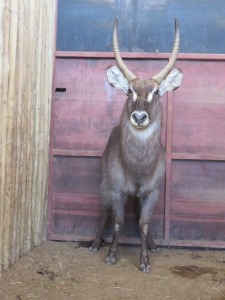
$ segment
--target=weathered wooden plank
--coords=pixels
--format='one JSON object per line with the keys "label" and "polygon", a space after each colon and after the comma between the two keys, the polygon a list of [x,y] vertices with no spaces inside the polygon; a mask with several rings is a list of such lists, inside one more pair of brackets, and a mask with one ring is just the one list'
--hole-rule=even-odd
{"label": "weathered wooden plank", "polygon": [[12,163],[13,151],[13,134],[14,124],[13,119],[15,102],[14,93],[14,89],[16,78],[16,61],[17,49],[16,45],[17,41],[17,33],[18,19],[12,15],[11,11],[17,11],[17,4],[11,1],[7,3],[9,12],[10,27],[9,38],[9,46],[8,50],[9,56],[9,65],[8,88],[7,99],[8,103],[7,108],[7,129],[6,140],[10,142],[6,145],[6,166],[7,164],[5,175],[5,195],[4,199],[3,234],[4,242],[3,251],[3,255],[5,260],[4,267],[6,268],[9,266],[12,259],[11,246],[12,248],[11,241],[12,243],[11,236],[13,225],[12,221],[13,207],[13,192],[14,186],[12,183],[14,178],[13,173],[14,172]]}
{"label": "weathered wooden plank", "polygon": [[[2,66],[0,70],[0,82],[3,84],[0,84],[0,106],[1,116],[4,120],[6,116],[6,107],[4,99],[5,91],[3,83],[4,83],[6,79],[3,75],[3,69],[5,66],[5,58],[4,54],[5,48],[3,44],[3,41],[5,37],[6,31],[7,33],[7,29],[5,26],[5,30],[4,34],[0,34],[0,66]],[[1,126],[0,127],[0,199],[3,199],[4,193],[4,186],[5,162],[4,157],[5,159],[5,146],[3,141],[5,140],[5,122],[2,122]],[[0,200],[0,236],[3,237],[3,205],[4,201]],[[1,238],[0,241],[0,274],[2,273],[3,267],[3,258],[2,254],[3,250],[3,238]],[[4,12],[4,4],[2,0],[0,3],[0,24],[2,24],[5,17]],[[2,25],[1,25],[0,29],[2,33]]]}
{"label": "weathered wooden plank", "polygon": [[82,194],[95,194],[95,195],[99,194],[99,190],[101,179],[101,173],[100,158],[76,157],[71,158],[69,157],[60,157],[54,159],[54,176],[53,180],[54,188],[53,192],[56,193]]}
{"label": "weathered wooden plank", "polygon": [[[64,211],[56,210],[52,210],[53,218],[52,230],[51,234],[52,236],[57,235],[62,238],[62,231],[65,236],[70,236],[68,240],[86,240],[94,238],[101,218],[101,212],[90,210],[92,211],[84,211],[62,210]],[[140,237],[140,233],[137,216],[133,213],[125,213],[125,221],[121,235],[122,238],[127,238],[131,243],[133,238]],[[154,215],[151,221],[151,231],[155,238],[163,238],[163,216],[160,214],[154,214]],[[112,221],[110,219],[104,232],[104,238],[112,238]]]}
{"label": "weathered wooden plank", "polygon": [[225,163],[218,161],[173,161],[172,165],[171,186],[171,198],[175,200],[180,200],[184,199],[192,201],[192,200],[196,200],[204,202],[206,201],[210,201],[213,203],[216,201],[223,201],[225,204],[225,184],[224,186],[225,178]]}
{"label": "weathered wooden plank", "polygon": [[[31,247],[31,239],[32,225],[33,227],[32,220],[31,210],[32,200],[31,202],[32,196],[32,185],[33,163],[33,154],[32,156],[33,148],[33,143],[34,139],[33,134],[33,109],[34,105],[33,88],[32,84],[33,80],[34,73],[34,66],[32,62],[35,60],[34,51],[36,44],[33,36],[29,35],[25,30],[24,34],[26,37],[24,45],[26,52],[27,62],[27,67],[25,75],[25,81],[28,84],[24,86],[25,101],[27,101],[27,109],[26,107],[27,115],[27,125],[26,130],[27,138],[29,142],[26,145],[27,153],[26,158],[27,156],[26,165],[27,173],[26,204],[26,220],[25,235],[25,239],[24,251],[27,252]],[[28,22],[29,28],[34,28],[35,15],[35,11],[33,6],[33,2],[28,2],[26,8],[26,15]]]}
{"label": "weathered wooden plank", "polygon": [[[54,194],[52,209],[55,210],[61,210],[61,211],[65,210],[82,211],[102,211],[102,203],[99,194],[88,194],[82,193],[84,194]],[[163,214],[164,212],[164,199],[163,190],[161,190],[158,201],[154,209],[154,214]],[[133,199],[131,198],[127,200],[126,207],[126,212],[131,213],[135,213],[135,211],[138,211],[138,201],[134,201],[137,199]]]}
{"label": "weathered wooden plank", "polygon": [[224,87],[225,83],[224,73],[225,63],[224,61],[209,61],[204,63],[195,61],[180,62],[180,66],[184,73],[185,74],[181,89],[178,89],[174,94],[173,123],[173,135],[172,152],[191,154],[204,154],[221,155],[225,153],[225,139],[220,137],[224,136],[225,128],[225,107],[224,103],[225,93]]}
{"label": "weathered wooden plank", "polygon": [[171,186],[171,215],[170,234],[173,239],[184,240],[198,239],[207,240],[225,240],[224,229],[225,207],[225,188],[224,184],[225,178],[225,163],[220,161],[186,161],[173,161],[172,165]]}
{"label": "weathered wooden plank", "polygon": [[0,4],[0,105],[1,115],[0,138],[0,233],[0,273],[33,246],[38,245],[45,239],[46,229],[46,215],[47,197],[46,193],[48,184],[47,176],[48,172],[51,99],[55,36],[55,0],[47,1],[3,0]]}
{"label": "weathered wooden plank", "polygon": [[[170,232],[171,236],[171,239],[180,241],[185,240],[193,241],[197,240],[202,241],[219,241],[224,243],[225,238],[224,227],[225,223],[224,221],[224,217],[219,219],[214,217],[210,218],[203,218],[197,217],[195,220],[192,216],[188,218],[183,216],[181,217],[176,217],[172,218],[171,223],[171,228]],[[216,248],[216,242],[214,246]]]}
{"label": "weathered wooden plank", "polygon": [[[24,124],[22,116],[23,116],[23,103],[22,99],[23,93],[22,93],[24,78],[25,69],[24,62],[23,52],[24,48],[23,46],[24,38],[23,25],[19,21],[17,26],[18,36],[17,41],[15,46],[17,50],[17,57],[16,80],[14,86],[14,99],[16,99],[14,109],[14,118],[13,123],[18,125],[16,127],[14,124],[13,137],[13,168],[14,172],[12,180],[12,186],[14,191],[13,196],[14,208],[12,205],[13,215],[12,213],[13,231],[11,236],[12,242],[12,263],[20,256],[20,237],[21,229],[18,223],[20,224],[21,216],[23,207],[21,206],[22,201],[22,197],[21,193],[22,189],[21,174],[23,169],[23,162],[24,158],[23,151],[19,141],[23,140],[22,133],[23,135],[23,128]],[[17,9],[19,15],[22,15],[23,11],[24,4],[23,1]],[[21,195],[18,199],[18,195]]]}
{"label": "weathered wooden plank", "polygon": [[[55,54],[57,58],[100,58],[98,59],[110,58],[114,59],[114,53],[112,52],[95,52],[89,51],[91,52],[73,51],[56,51]],[[178,60],[195,60],[193,61],[199,60],[203,61],[214,60],[225,60],[225,54],[195,53],[179,53],[178,56]],[[151,52],[153,53],[141,52],[121,52],[121,54],[122,58],[137,59],[151,59],[149,60],[158,59],[168,59],[170,55],[170,53],[159,53]]]}

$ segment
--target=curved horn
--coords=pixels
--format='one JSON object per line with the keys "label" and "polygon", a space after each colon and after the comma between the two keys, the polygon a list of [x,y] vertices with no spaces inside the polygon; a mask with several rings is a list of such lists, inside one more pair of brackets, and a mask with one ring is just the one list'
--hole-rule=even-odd
{"label": "curved horn", "polygon": [[117,32],[118,20],[118,16],[115,20],[113,32],[113,50],[116,61],[118,66],[120,70],[123,74],[126,79],[127,79],[129,83],[133,80],[137,78],[126,66],[123,61],[120,55],[119,47],[118,42]]}
{"label": "curved horn", "polygon": [[151,78],[159,84],[160,84],[163,79],[167,76],[174,66],[176,61],[179,49],[180,36],[179,25],[178,19],[175,16],[175,32],[174,43],[172,53],[168,63],[159,73]]}

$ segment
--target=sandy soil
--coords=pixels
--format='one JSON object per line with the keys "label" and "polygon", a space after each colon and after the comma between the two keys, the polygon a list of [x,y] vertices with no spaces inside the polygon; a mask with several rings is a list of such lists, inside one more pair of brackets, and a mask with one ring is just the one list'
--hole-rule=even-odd
{"label": "sandy soil", "polygon": [[92,253],[88,248],[82,247],[78,243],[46,242],[43,246],[36,248],[30,253],[5,272],[0,280],[0,299],[8,300],[22,300],[31,299],[50,300],[91,299],[95,300],[142,299],[162,300],[166,299],[177,300],[204,300],[208,299],[219,300],[225,300],[225,251],[205,251],[161,249],[158,254],[151,254],[151,262],[152,270],[150,274],[143,274],[138,269],[139,247],[119,246],[118,263],[112,266],[106,265],[103,262],[108,250],[108,246],[103,247],[98,253]]}

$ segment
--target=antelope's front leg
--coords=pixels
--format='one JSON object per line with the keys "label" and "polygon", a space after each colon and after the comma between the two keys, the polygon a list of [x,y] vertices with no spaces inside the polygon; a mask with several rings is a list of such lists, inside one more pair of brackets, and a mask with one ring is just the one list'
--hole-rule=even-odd
{"label": "antelope's front leg", "polygon": [[148,249],[149,239],[148,241],[149,235],[149,226],[150,220],[154,206],[158,198],[159,192],[158,190],[153,190],[149,196],[144,199],[142,199],[141,204],[142,208],[141,209],[141,215],[139,223],[140,228],[141,232],[141,243],[140,264],[140,270],[145,273],[150,273],[151,268],[150,267],[149,256]]}
{"label": "antelope's front leg", "polygon": [[112,244],[111,244],[107,258],[105,259],[105,263],[108,264],[116,264],[116,257],[118,245],[119,234],[120,232],[120,227],[121,225],[117,223],[115,223],[115,225],[113,237]]}
{"label": "antelope's front leg", "polygon": [[95,239],[90,248],[90,250],[94,252],[98,251],[101,246],[102,241],[102,237],[105,227],[107,221],[109,217],[110,212],[108,208],[109,207],[103,207],[103,212],[101,222],[97,233]]}
{"label": "antelope's front leg", "polygon": [[147,240],[148,224],[140,224],[141,234],[141,245],[140,262],[140,270],[145,273],[150,273],[150,268],[149,257],[148,253]]}
{"label": "antelope's front leg", "polygon": [[120,233],[121,226],[123,225],[124,221],[124,206],[125,198],[119,193],[113,193],[112,196],[112,208],[115,221],[113,238],[112,243],[110,247],[108,255],[104,262],[107,264],[115,264],[116,262],[116,257],[118,245],[118,241]]}

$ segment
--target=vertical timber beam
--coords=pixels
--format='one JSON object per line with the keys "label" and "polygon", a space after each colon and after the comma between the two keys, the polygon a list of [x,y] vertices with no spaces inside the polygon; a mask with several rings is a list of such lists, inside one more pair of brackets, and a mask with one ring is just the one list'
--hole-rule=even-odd
{"label": "vertical timber beam", "polygon": [[172,134],[173,112],[173,98],[174,92],[172,91],[167,93],[167,116],[166,121],[167,119],[166,130],[166,169],[165,190],[165,215],[164,234],[165,244],[168,245],[170,244],[170,203],[171,197],[170,193],[171,185],[171,175],[172,161],[171,157],[172,149]]}

